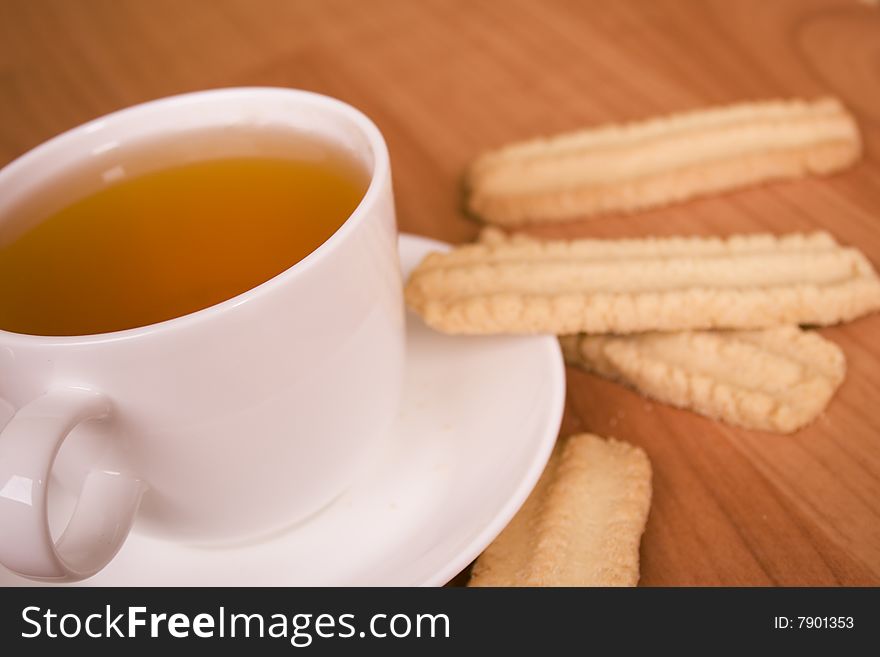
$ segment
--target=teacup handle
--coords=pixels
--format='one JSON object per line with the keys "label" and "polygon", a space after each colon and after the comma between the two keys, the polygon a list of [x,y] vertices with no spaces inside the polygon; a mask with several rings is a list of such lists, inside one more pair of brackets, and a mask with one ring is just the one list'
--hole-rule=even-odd
{"label": "teacup handle", "polygon": [[82,580],[98,572],[115,556],[128,534],[145,488],[143,480],[129,474],[94,468],[87,476],[69,523],[57,543],[53,541],[49,528],[47,494],[50,475],[58,451],[67,435],[82,421],[106,417],[111,411],[110,400],[102,394],[81,388],[63,388],[50,391],[19,409],[0,433],[0,564],[18,574],[32,579],[66,581]]}

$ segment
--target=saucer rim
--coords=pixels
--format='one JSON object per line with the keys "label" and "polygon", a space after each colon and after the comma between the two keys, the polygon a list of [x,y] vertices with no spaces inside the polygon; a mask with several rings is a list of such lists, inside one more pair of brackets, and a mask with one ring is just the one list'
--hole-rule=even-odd
{"label": "saucer rim", "polygon": [[[444,586],[468,567],[503,530],[523,505],[536,485],[551,455],[559,433],[565,408],[566,390],[565,365],[560,345],[555,335],[538,334],[530,337],[542,341],[548,351],[548,362],[552,363],[551,380],[552,389],[548,391],[551,407],[550,418],[540,439],[540,448],[536,457],[521,478],[514,492],[486,525],[461,552],[459,558],[450,561],[446,568],[413,586]],[[454,247],[450,243],[401,231],[398,237],[398,246],[402,250],[404,240],[414,244],[422,244],[438,251],[447,251]]]}

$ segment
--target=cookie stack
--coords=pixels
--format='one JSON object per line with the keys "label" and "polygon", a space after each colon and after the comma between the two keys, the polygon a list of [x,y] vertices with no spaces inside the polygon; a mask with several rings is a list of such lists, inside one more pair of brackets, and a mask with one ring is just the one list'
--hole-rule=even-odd
{"label": "cookie stack", "polygon": [[[590,239],[542,241],[488,227],[476,243],[427,256],[412,274],[406,286],[406,303],[434,329],[453,334],[558,334],[567,362],[633,387],[648,397],[746,428],[788,433],[805,426],[821,413],[844,378],[845,360],[838,346],[802,326],[826,326],[848,321],[880,309],[880,278],[860,250],[840,244],[828,233],[718,237],[652,237],[616,240]],[[862,147],[855,121],[836,99],[781,101],[742,104],[619,126],[615,125],[509,146],[480,157],[468,171],[468,207],[474,214],[505,229],[540,222],[569,220],[608,212],[633,211],[772,180],[839,171],[857,160]],[[563,440],[530,500],[474,568],[473,584],[628,584],[638,580],[638,544],[650,499],[650,467],[641,450],[586,434]],[[611,508],[619,508],[618,523],[610,519]],[[616,546],[600,554],[597,545]]]}

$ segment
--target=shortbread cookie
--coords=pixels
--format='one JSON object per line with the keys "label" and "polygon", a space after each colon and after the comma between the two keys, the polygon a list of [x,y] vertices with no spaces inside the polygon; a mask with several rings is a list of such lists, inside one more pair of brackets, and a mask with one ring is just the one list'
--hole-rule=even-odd
{"label": "shortbread cookie", "polygon": [[794,431],[813,421],[824,409],[844,379],[846,359],[838,346],[814,332],[790,326],[754,331],[713,331],[634,334],[627,336],[564,336],[560,339],[567,362],[628,385],[649,397],[745,428],[786,433]]}
{"label": "shortbread cookie", "polygon": [[536,487],[524,505],[504,530],[475,562],[469,586],[635,586],[639,578],[639,545],[649,511],[651,496],[651,469],[649,460],[641,449],[613,439],[605,440],[591,434],[579,434],[560,441]]}
{"label": "shortbread cookie", "polygon": [[681,237],[614,240],[537,241],[533,239],[492,237],[496,242],[465,245],[448,252],[429,254],[411,275],[406,287],[406,301],[429,325],[444,332],[460,334],[535,333],[569,334],[580,333],[624,333],[722,328],[749,329],[798,324],[828,325],[850,320],[880,308],[880,281],[865,256],[856,249],[840,247],[828,233],[777,235],[757,234],[718,238]]}
{"label": "shortbread cookie", "polygon": [[608,212],[633,211],[776,179],[796,178],[808,174],[828,174],[847,167],[859,158],[861,145],[857,124],[837,99],[827,98],[811,102],[797,100],[756,102],[697,111],[623,125],[610,125],[507,146],[479,157],[467,172],[468,209],[488,222],[509,226],[535,222],[560,221]]}

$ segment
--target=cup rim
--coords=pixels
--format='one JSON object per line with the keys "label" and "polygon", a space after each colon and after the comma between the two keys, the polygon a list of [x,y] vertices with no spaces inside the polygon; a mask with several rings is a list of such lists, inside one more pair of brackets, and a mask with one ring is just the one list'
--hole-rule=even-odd
{"label": "cup rim", "polygon": [[389,155],[384,138],[375,123],[361,111],[345,102],[327,95],[301,89],[265,86],[227,87],[177,94],[133,105],[98,117],[46,140],[0,169],[0,183],[19,168],[30,164],[33,160],[50,155],[51,150],[70,140],[84,134],[97,133],[106,122],[116,120],[125,115],[147,111],[158,107],[221,100],[231,102],[244,97],[285,97],[331,109],[341,118],[349,120],[365,137],[373,156],[373,168],[368,185],[359,203],[344,222],[321,244],[306,256],[271,278],[239,294],[207,307],[162,321],[122,330],[100,333],[66,336],[49,336],[13,332],[0,328],[0,340],[7,344],[20,343],[51,345],[93,344],[133,339],[207,321],[253,299],[269,294],[327,258],[354,229],[369,207],[374,205],[390,177]]}

